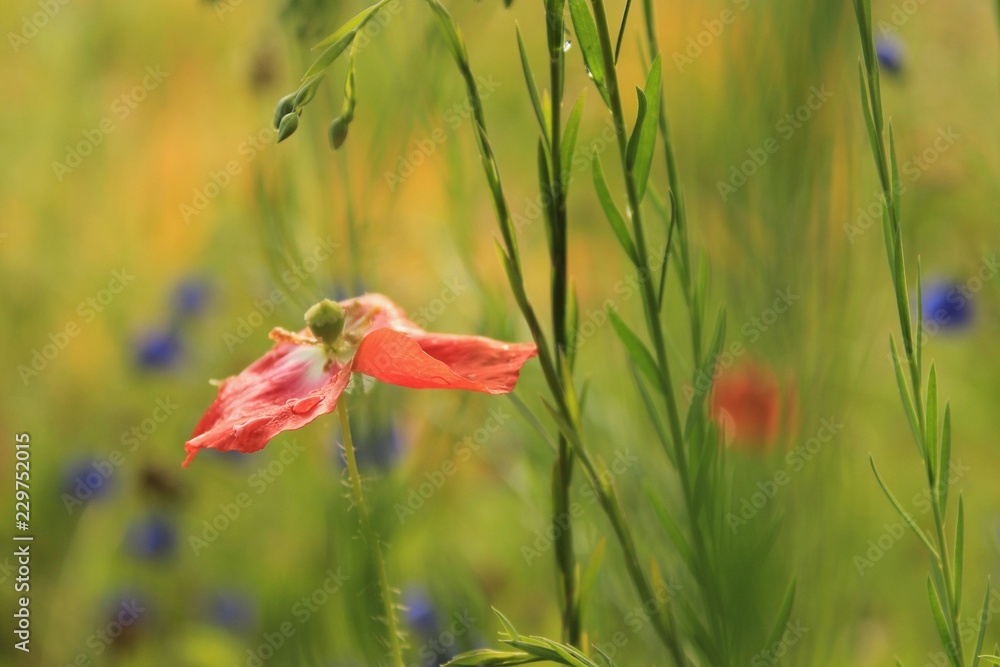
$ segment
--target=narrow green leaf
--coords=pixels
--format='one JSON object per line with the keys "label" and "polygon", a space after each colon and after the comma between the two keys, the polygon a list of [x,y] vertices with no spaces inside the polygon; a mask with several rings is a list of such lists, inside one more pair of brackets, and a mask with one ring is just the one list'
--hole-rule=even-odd
{"label": "narrow green leaf", "polygon": [[595,23],[587,4],[586,0],[568,0],[571,18],[586,68],[598,89],[606,105],[610,108],[610,99],[606,85],[606,77],[600,41]]}
{"label": "narrow green leaf", "polygon": [[888,135],[890,167],[890,190],[892,198],[892,203],[893,217],[898,223],[901,219],[901,187],[899,170],[896,155],[896,151],[893,130],[891,120],[888,124]]}
{"label": "narrow green leaf", "polygon": [[656,144],[661,96],[661,76],[662,62],[659,55],[653,62],[648,75],[644,93],[648,105],[642,125],[635,128],[637,146],[633,169],[634,178],[638,192],[639,202],[643,200],[647,188]]}
{"label": "narrow green leaf", "polygon": [[629,17],[632,0],[626,0],[626,2],[621,23],[619,28],[614,55],[614,60],[617,65],[619,59],[624,36]]}
{"label": "narrow green leaf", "polygon": [[937,412],[938,408],[937,391],[937,378],[934,364],[931,364],[928,380],[925,419],[925,448],[929,465],[934,477],[931,481],[932,486],[935,482],[937,473],[938,451]]}
{"label": "narrow green leaf", "polygon": [[880,487],[900,516],[921,540],[936,560],[940,561],[940,557],[937,551],[925,533],[915,522],[909,514],[905,512],[899,502],[884,483],[874,463],[874,459],[870,456],[870,464],[878,483]]}
{"label": "narrow green leaf", "polygon": [[958,617],[960,610],[962,595],[964,560],[964,504],[960,494],[958,509],[958,513],[956,529],[954,560],[954,579],[953,583],[954,597],[954,606],[951,612],[953,617]]}
{"label": "narrow green leaf", "polygon": [[380,0],[380,1],[362,11],[348,21],[326,38],[312,47],[315,51],[340,41],[346,35],[352,32],[356,33],[361,28],[385,5],[391,0]]}
{"label": "narrow green leaf", "polygon": [[[670,254],[673,246],[674,232],[677,226],[679,218],[679,210],[677,204],[677,199],[671,190],[670,197],[671,211],[667,234],[667,238],[662,259],[661,258],[660,277],[657,292],[657,305],[659,310],[662,311],[664,303]],[[658,198],[654,197],[654,201]]]}
{"label": "narrow green leaf", "polygon": [[566,321],[566,328],[565,339],[567,342],[568,352],[567,350],[569,364],[571,368],[575,365],[576,352],[579,333],[579,310],[577,293],[572,280],[570,278],[568,291]]}
{"label": "narrow green leaf", "polygon": [[923,338],[922,305],[923,304],[922,271],[921,259],[918,255],[917,260],[916,293],[915,302],[918,306],[918,312],[916,324],[916,349],[918,377],[923,377],[923,367],[922,363],[923,355],[923,347],[924,343]]}
{"label": "narrow green leaf", "polygon": [[662,386],[660,382],[660,373],[656,362],[646,346],[616,312],[612,310],[607,313],[610,320],[632,361],[649,382],[655,387],[662,391]]}
{"label": "narrow green leaf", "polygon": [[500,651],[491,649],[477,649],[460,654],[445,664],[444,667],[456,666],[470,666],[499,667],[528,664],[540,662],[538,658],[523,652]]}
{"label": "narrow green leaf", "polygon": [[553,247],[553,229],[555,222],[555,197],[551,171],[552,166],[543,139],[539,138],[537,151],[537,165],[540,191],[543,195],[544,228],[546,235],[547,246],[552,253]]}
{"label": "narrow green leaf", "polygon": [[689,439],[695,426],[702,417],[701,408],[711,388],[714,367],[725,338],[726,321],[725,312],[720,310],[708,355],[703,362],[701,367],[695,375],[693,379],[694,392],[692,396],[685,427],[685,439]]}
{"label": "narrow green leaf", "polygon": [[660,495],[654,491],[652,487],[646,486],[646,495],[667,535],[693,577],[697,571],[697,564],[694,553],[679,526],[674,520]]}
{"label": "narrow green leaf", "polygon": [[937,483],[936,494],[942,516],[945,514],[950,483],[951,434],[951,427],[950,404],[946,403],[944,413],[940,456],[940,460],[938,465],[939,473],[937,477]]}
{"label": "narrow green leaf", "polygon": [[568,192],[573,160],[585,99],[585,91],[579,97],[567,121],[561,147],[561,155],[562,185],[564,194]]}
{"label": "narrow green leaf", "polygon": [[927,578],[927,590],[935,623],[942,646],[946,648],[950,660],[953,664],[957,664],[953,657],[952,641],[948,625],[941,604],[930,577]]}
{"label": "narrow green leaf", "polygon": [[505,631],[511,639],[520,639],[520,635],[509,620],[500,611],[493,607],[493,611],[500,621]]}
{"label": "narrow green leaf", "polygon": [[552,451],[556,451],[557,447],[555,442],[549,432],[544,427],[530,407],[518,396],[516,392],[511,392],[506,395],[521,415],[532,427],[548,444]]}
{"label": "narrow green leaf", "polygon": [[675,466],[677,465],[676,457],[672,446],[671,441],[661,417],[661,411],[658,404],[654,404],[653,400],[634,363],[629,363],[629,368],[649,419],[659,440],[671,463]]}
{"label": "narrow green leaf", "polygon": [[[991,613],[989,604],[991,595],[991,582],[988,577],[982,610],[980,616],[980,624],[976,646],[973,656],[972,667],[977,667],[984,639],[986,629]],[[1000,659],[992,656],[982,656],[983,659],[990,658],[991,664],[1000,664]]]}
{"label": "narrow green leaf", "polygon": [[769,637],[763,648],[768,649],[777,645],[786,629],[791,613],[793,607],[796,589],[796,581],[793,579],[790,583],[785,595],[776,620]]}
{"label": "narrow green leaf", "polygon": [[321,73],[341,56],[347,48],[351,45],[357,34],[357,30],[352,30],[345,34],[327,48],[313,63],[303,76],[303,81]]}
{"label": "narrow green leaf", "polygon": [[551,140],[549,136],[549,126],[546,122],[540,97],[538,91],[531,69],[526,49],[519,26],[520,25],[516,25],[516,33],[521,62],[525,80],[528,88],[530,98],[546,144],[550,144]]}
{"label": "narrow green leaf", "polygon": [[633,264],[638,265],[639,259],[632,237],[607,185],[599,156],[595,151],[592,164],[593,177],[596,191],[602,207],[616,237]]}
{"label": "narrow green leaf", "polygon": [[627,145],[626,160],[626,165],[629,171],[634,173],[640,139],[643,125],[647,116],[648,101],[643,90],[637,87],[636,92],[638,101],[637,118]]}
{"label": "narrow green leaf", "polygon": [[454,59],[459,63],[460,67],[468,68],[468,60],[466,48],[460,31],[455,21],[445,7],[437,0],[426,0],[428,4],[434,12],[444,32],[448,47]]}
{"label": "narrow green leaf", "polygon": [[899,393],[921,457],[925,456],[923,444],[923,435],[920,428],[918,419],[910,392],[907,386],[901,362],[896,345],[892,336],[890,336],[890,343],[891,357],[894,367]]}

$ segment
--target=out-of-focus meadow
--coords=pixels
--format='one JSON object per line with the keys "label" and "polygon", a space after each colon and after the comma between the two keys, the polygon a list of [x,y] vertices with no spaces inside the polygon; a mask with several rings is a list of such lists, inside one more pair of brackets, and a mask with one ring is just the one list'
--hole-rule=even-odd
{"label": "out-of-focus meadow", "polygon": [[[493,251],[495,226],[460,79],[423,3],[403,2],[357,54],[358,109],[344,148],[331,152],[325,130],[341,104],[343,63],[326,80],[293,140],[276,145],[270,119],[277,99],[296,87],[314,44],[366,5],[358,1],[103,3],[86,0],[15,1],[0,8],[3,28],[0,190],[0,340],[7,376],[0,392],[5,497],[12,492],[14,433],[29,432],[32,445],[32,653],[20,656],[5,629],[0,662],[30,665],[329,665],[359,663],[377,610],[359,572],[357,522],[346,497],[334,418],[283,435],[257,455],[203,455],[182,471],[183,444],[216,392],[207,381],[237,373],[269,348],[271,327],[298,328],[304,309],[321,298],[367,290],[388,294],[429,330],[529,341]],[[783,515],[767,569],[743,573],[778,600],[790,575],[799,579],[793,620],[801,630],[783,662],[792,665],[943,664],[926,598],[927,557],[879,491],[868,464],[871,452],[908,510],[927,520],[924,480],[895,387],[887,337],[897,326],[857,85],[858,40],[849,2],[716,0],[657,3],[666,95],[694,245],[711,264],[711,303],[727,306],[729,366],[768,368],[777,382],[782,415],[780,442],[769,454],[737,453],[733,507],[751,528]],[[1000,503],[998,431],[1000,288],[996,259],[1000,192],[1000,92],[997,9],[987,0],[875,2],[876,31],[892,26],[882,79],[904,176],[904,240],[928,281],[951,280],[967,289],[969,322],[929,323],[927,347],[954,421],[953,490],[965,499],[967,608],[976,608],[985,576],[1000,573]],[[354,406],[358,446],[392,581],[401,588],[413,664],[434,664],[456,651],[494,643],[499,608],[524,632],[559,636],[548,519],[552,450],[507,398],[382,387]],[[646,492],[671,497],[670,477],[602,308],[609,298],[631,320],[642,317],[634,277],[603,220],[584,159],[569,197],[571,266],[586,332],[576,367],[592,381],[585,414],[593,445],[615,468],[645,558],[671,564],[671,543],[657,530]],[[513,34],[516,21],[540,72],[544,64],[544,31],[536,1],[447,3],[463,27],[520,235],[531,293],[547,300],[547,257],[535,176],[537,134]],[[636,604],[615,545],[610,541],[586,620],[590,641],[607,644],[619,632],[618,664],[663,664],[663,657]],[[607,113],[591,88],[580,134],[581,155],[607,148]],[[578,550],[589,554],[610,529],[590,495],[579,493]],[[634,28],[623,39],[622,74],[627,89],[645,77]],[[0,551],[3,628],[14,613],[12,546]],[[590,83],[569,36],[567,106]],[[535,407],[544,385],[537,365],[528,364],[516,396]],[[667,323],[671,344],[686,345],[685,328]]]}

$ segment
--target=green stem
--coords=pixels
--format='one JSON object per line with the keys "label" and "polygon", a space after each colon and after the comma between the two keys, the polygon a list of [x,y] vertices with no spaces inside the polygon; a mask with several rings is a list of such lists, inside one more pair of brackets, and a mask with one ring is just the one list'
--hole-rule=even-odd
{"label": "green stem", "polygon": [[365,501],[361,476],[358,467],[349,422],[345,396],[337,402],[337,407],[346,460],[351,484],[351,495],[353,503],[358,512],[362,536],[367,546],[377,574],[379,591],[383,606],[387,628],[391,659],[394,667],[403,667],[404,663],[395,606],[379,539],[373,528]]}
{"label": "green stem", "polygon": [[[564,53],[564,0],[552,0],[546,3],[546,16],[551,98],[550,150],[552,169],[548,180],[551,184],[552,217],[551,244],[551,298],[554,354],[557,359],[567,356],[568,244],[568,226],[565,189],[562,176],[562,116]],[[559,577],[562,613],[562,637],[564,642],[578,648],[581,642],[581,626],[577,587],[577,568],[573,545],[572,518],[570,512],[570,497],[574,455],[565,437],[560,434],[554,471],[552,524],[555,535],[555,558]]]}
{"label": "green stem", "polygon": [[[702,366],[701,332],[702,328],[702,316],[695,298],[686,213],[683,201],[667,113],[664,93],[661,87],[658,122],[668,178],[668,185],[675,200],[676,224],[679,234],[679,247],[682,269],[679,273],[689,310],[694,367],[696,375]],[[693,499],[685,494],[685,505],[688,510],[688,516],[700,571],[696,576],[714,611],[710,619],[718,637],[723,638],[729,634],[723,620],[725,608],[717,578],[714,574],[711,554],[697,516],[692,514]],[[649,55],[652,60],[660,53],[655,28],[655,16],[651,0],[643,0],[644,20]],[[717,659],[723,664],[727,662],[724,640],[717,643],[722,653]]]}
{"label": "green stem", "polygon": [[[665,100],[665,95],[661,87],[658,120],[670,190],[676,202],[676,224],[679,234],[679,249],[681,256],[681,268],[680,275],[690,316],[694,368],[699,369],[702,363],[701,350],[702,313],[696,308],[692,276],[693,272],[690,257],[690,249],[686,211],[680,186]],[[660,53],[655,28],[655,16],[651,0],[644,0],[643,5],[648,51],[652,60]]]}
{"label": "green stem", "polygon": [[[482,102],[457,26],[438,0],[424,0],[435,14],[446,37],[453,45],[452,53],[464,81],[476,124],[476,137],[482,156],[482,164],[489,182],[495,210],[510,267],[508,274],[511,289],[538,349],[539,361],[559,414],[570,427],[567,433],[562,433],[572,444],[574,454],[582,463],[590,484],[597,492],[599,503],[610,521],[623,552],[633,584],[643,603],[657,599],[651,586],[639,563],[638,553],[628,524],[624,517],[612,483],[602,484],[602,479],[583,442],[582,429],[570,408],[575,402],[575,390],[572,385],[563,386],[559,369],[525,290],[520,259],[509,209],[499,178],[499,170],[492,150],[486,138],[486,124]],[[678,637],[667,612],[658,607],[651,617],[655,631],[670,651],[677,665],[687,665]],[[676,427],[679,433],[679,418]]]}

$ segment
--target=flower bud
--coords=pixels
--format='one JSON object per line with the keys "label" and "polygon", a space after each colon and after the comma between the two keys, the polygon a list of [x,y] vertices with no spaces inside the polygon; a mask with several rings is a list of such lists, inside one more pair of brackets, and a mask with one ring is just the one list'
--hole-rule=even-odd
{"label": "flower bud", "polygon": [[343,144],[347,137],[349,128],[349,121],[341,115],[332,121],[329,127],[328,134],[329,142],[333,150],[339,149]]}
{"label": "flower bud", "polygon": [[273,128],[278,129],[283,118],[294,110],[294,102],[295,94],[289,94],[280,99],[276,107],[273,118]]}
{"label": "flower bud", "polygon": [[282,117],[279,124],[277,142],[279,143],[293,134],[297,130],[299,119],[297,113],[291,112]]}
{"label": "flower bud", "polygon": [[325,299],[310,308],[305,315],[306,324],[314,335],[326,345],[332,345],[338,340],[343,332],[345,321],[345,311],[339,304],[329,299]]}

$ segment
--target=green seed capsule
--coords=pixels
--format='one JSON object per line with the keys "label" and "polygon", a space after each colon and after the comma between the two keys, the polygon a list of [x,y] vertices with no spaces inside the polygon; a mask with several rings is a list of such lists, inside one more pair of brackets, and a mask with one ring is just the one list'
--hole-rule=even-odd
{"label": "green seed capsule", "polygon": [[294,110],[294,102],[295,94],[289,94],[280,99],[276,107],[273,118],[273,127],[278,130],[281,119]]}
{"label": "green seed capsule", "polygon": [[349,127],[349,121],[342,116],[334,119],[329,126],[328,135],[330,144],[333,150],[339,149],[343,144],[347,138]]}
{"label": "green seed capsule", "polygon": [[317,338],[327,345],[333,345],[338,341],[343,332],[345,321],[345,311],[339,304],[329,299],[325,299],[310,308],[305,315],[305,320],[308,327]]}
{"label": "green seed capsule", "polygon": [[297,113],[291,112],[282,117],[279,124],[277,142],[281,142],[293,134],[297,130],[299,119]]}

